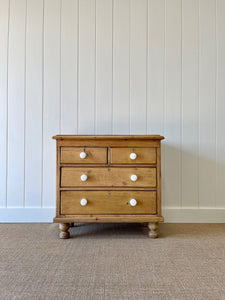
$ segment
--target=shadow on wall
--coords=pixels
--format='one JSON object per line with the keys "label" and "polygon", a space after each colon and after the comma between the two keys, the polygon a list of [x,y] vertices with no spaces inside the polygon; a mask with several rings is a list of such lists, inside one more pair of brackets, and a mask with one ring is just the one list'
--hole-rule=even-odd
{"label": "shadow on wall", "polygon": [[225,154],[224,156],[225,150],[219,152],[217,148],[217,156],[215,145],[209,145],[199,148],[195,146],[191,147],[191,142],[186,149],[177,144],[177,147],[173,146],[167,141],[162,141],[162,203],[163,207],[225,207]]}

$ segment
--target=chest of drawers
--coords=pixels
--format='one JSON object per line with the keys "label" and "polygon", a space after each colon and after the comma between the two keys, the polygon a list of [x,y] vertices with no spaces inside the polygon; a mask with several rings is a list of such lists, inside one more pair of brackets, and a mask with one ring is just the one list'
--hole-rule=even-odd
{"label": "chest of drawers", "polygon": [[112,135],[104,136],[82,135],[58,135],[53,137],[56,141],[57,156],[56,169],[56,216],[53,221],[59,223],[60,233],[60,238],[69,238],[70,234],[69,231],[70,225],[76,222],[139,222],[147,223],[149,228],[149,236],[153,238],[158,237],[158,223],[163,222],[163,218],[161,214],[161,141],[164,137],[157,135],[120,136]]}

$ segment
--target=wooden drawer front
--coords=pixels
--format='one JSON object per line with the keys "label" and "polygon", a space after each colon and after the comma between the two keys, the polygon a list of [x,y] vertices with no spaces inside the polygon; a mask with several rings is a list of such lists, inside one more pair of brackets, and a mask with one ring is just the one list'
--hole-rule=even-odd
{"label": "wooden drawer front", "polygon": [[[87,148],[81,147],[62,147],[61,150],[61,163],[79,163],[77,164],[103,163],[101,164],[107,163],[107,148],[97,148],[85,147]],[[85,152],[87,156],[85,158],[81,158],[80,155],[83,152]]]}
{"label": "wooden drawer front", "polygon": [[[112,148],[110,149],[111,159],[111,164],[155,164],[156,162],[156,148]],[[130,155],[133,153],[137,154],[135,159],[131,159]]]}
{"label": "wooden drawer front", "polygon": [[[156,187],[156,168],[140,168],[136,167],[130,168],[126,167],[122,168],[117,167],[109,168],[95,168],[65,167],[61,167],[61,186],[64,187]],[[138,178],[136,182],[131,180],[131,175],[137,175]],[[86,181],[82,181],[80,177],[84,174],[88,177]]]}
{"label": "wooden drawer front", "polygon": [[[84,214],[156,214],[156,191],[109,191],[61,191],[61,214],[69,215]],[[84,197],[87,201],[87,205],[83,206],[79,203]],[[135,199],[137,202],[136,206],[131,206],[130,201],[131,199]]]}

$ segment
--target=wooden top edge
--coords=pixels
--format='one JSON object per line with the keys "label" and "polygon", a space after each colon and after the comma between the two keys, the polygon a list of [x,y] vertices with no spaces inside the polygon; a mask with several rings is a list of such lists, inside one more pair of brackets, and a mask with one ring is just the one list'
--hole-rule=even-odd
{"label": "wooden top edge", "polygon": [[75,140],[86,139],[91,140],[108,139],[121,139],[130,140],[134,139],[145,140],[151,139],[158,140],[163,140],[164,138],[163,136],[159,135],[57,135],[52,137],[52,138],[58,140],[63,140],[67,139],[68,140]]}

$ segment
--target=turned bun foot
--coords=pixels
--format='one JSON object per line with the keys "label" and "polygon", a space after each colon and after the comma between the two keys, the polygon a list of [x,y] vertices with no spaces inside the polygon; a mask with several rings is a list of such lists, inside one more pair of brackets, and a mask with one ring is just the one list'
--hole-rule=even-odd
{"label": "turned bun foot", "polygon": [[149,232],[149,237],[152,238],[158,238],[158,227],[159,227],[158,223],[150,223],[148,224]]}
{"label": "turned bun foot", "polygon": [[69,230],[70,226],[70,224],[68,223],[60,223],[59,225],[60,233],[59,235],[60,239],[68,239],[70,236],[70,234],[68,230]]}

